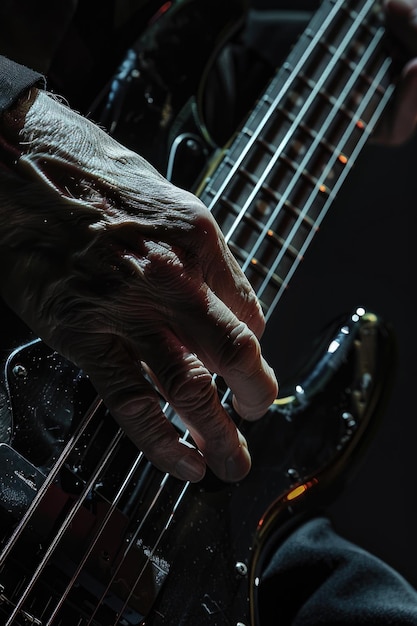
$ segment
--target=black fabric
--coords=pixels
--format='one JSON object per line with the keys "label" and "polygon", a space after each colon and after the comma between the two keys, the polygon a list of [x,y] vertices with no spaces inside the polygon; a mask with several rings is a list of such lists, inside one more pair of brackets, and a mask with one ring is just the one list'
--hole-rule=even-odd
{"label": "black fabric", "polygon": [[301,525],[275,552],[265,570],[259,598],[260,616],[260,626],[359,626],[363,625],[382,626],[417,626],[417,592],[403,577],[378,558],[341,537],[335,532],[329,520],[324,517],[316,517]]}
{"label": "black fabric", "polygon": [[0,111],[4,111],[12,105],[24,91],[34,85],[45,86],[43,75],[0,55]]}

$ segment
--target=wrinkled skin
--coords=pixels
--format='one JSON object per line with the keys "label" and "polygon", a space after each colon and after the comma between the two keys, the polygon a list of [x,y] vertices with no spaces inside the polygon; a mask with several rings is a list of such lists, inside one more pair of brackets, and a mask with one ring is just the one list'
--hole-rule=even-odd
{"label": "wrinkled skin", "polygon": [[[29,98],[8,114],[4,134],[10,156],[16,130],[20,128],[21,154],[11,176],[4,174],[1,189],[1,256],[8,273],[2,276],[1,295],[20,316],[49,345],[84,369],[111,412],[138,446],[157,466],[183,479],[198,480],[203,476],[206,462],[225,481],[243,478],[251,464],[244,440],[220,404],[211,372],[221,374],[235,394],[235,404],[241,416],[251,419],[260,417],[277,395],[276,379],[261,355],[258,339],[264,328],[262,312],[250,286],[227,247],[212,216],[196,197],[171,185],[143,159],[118,144],[102,130],[43,92],[32,91]],[[183,418],[202,454],[179,442],[176,432],[162,414],[157,396],[140,369],[142,361],[162,392]]]}
{"label": "wrinkled skin", "polygon": [[[212,216],[196,197],[171,185],[144,160],[117,143],[101,129],[44,92],[34,89],[1,119],[0,226],[1,295],[16,313],[49,345],[85,370],[109,409],[137,445],[156,466],[180,478],[193,481],[201,480],[208,465],[221,479],[235,481],[244,477],[251,467],[246,442],[220,404],[211,372],[221,374],[233,392],[235,408],[244,419],[260,419],[278,393],[274,374],[261,355],[259,342],[265,323],[255,295],[231,254]],[[393,107],[377,131],[376,140],[394,144],[403,141],[413,132],[417,108],[417,61],[406,65]],[[417,53],[416,27],[412,18],[417,9],[416,0],[391,0],[386,7],[393,32],[407,44],[411,54]],[[162,413],[157,396],[148,375],[186,423],[199,449],[183,444]]]}

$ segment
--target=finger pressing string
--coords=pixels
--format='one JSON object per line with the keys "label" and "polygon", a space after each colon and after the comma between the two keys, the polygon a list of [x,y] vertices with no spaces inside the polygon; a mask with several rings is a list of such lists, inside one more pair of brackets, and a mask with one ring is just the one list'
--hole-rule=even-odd
{"label": "finger pressing string", "polygon": [[129,352],[118,339],[101,339],[101,354],[105,354],[104,359],[97,355],[97,360],[91,363],[90,358],[79,361],[94,386],[112,415],[123,428],[133,442],[156,467],[175,476],[180,479],[195,482],[203,478],[206,468],[204,460],[199,452],[195,448],[182,444],[178,433],[163,413],[157,393],[142,373],[139,362],[134,360]]}
{"label": "finger pressing string", "polygon": [[149,350],[145,352],[145,358],[152,371],[151,375],[162,394],[173,407],[181,418],[201,452],[206,463],[219,478],[226,481],[239,481],[250,471],[251,461],[246,442],[222,404],[212,375],[198,358],[181,344],[175,336],[165,336],[165,349],[161,351]]}

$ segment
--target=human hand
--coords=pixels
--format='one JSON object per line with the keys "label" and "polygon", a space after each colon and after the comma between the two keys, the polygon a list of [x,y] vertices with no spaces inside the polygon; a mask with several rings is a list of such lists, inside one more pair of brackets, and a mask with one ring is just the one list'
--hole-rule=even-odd
{"label": "human hand", "polygon": [[[273,372],[262,357],[259,342],[265,322],[254,292],[231,254],[211,214],[195,196],[171,185],[143,159],[119,144],[98,127],[42,91],[32,90],[32,96],[4,116],[0,131],[5,152],[10,155],[9,171],[0,175],[0,259],[6,271],[0,278],[0,291],[6,302],[46,343],[85,371],[110,411],[138,447],[159,468],[185,480],[198,481],[203,477],[207,464],[221,479],[233,481],[243,478],[250,469],[250,457],[244,439],[220,403],[211,372],[220,374],[234,393],[235,408],[244,419],[261,418],[277,395],[277,384]],[[176,432],[161,411],[157,394],[144,375],[142,367],[155,379],[157,386],[184,421],[200,451],[181,443]]]}
{"label": "human hand", "polygon": [[385,6],[387,26],[392,35],[409,59],[402,71],[393,100],[377,128],[374,137],[375,141],[388,145],[398,145],[408,140],[415,131],[417,119],[417,0],[385,0]]}

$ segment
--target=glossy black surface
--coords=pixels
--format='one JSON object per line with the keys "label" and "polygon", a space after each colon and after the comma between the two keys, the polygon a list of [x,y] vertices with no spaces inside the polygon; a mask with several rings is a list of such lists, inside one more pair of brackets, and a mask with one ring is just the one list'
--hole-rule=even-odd
{"label": "glossy black surface", "polygon": [[[0,446],[0,501],[2,548],[12,538],[14,544],[1,566],[0,577],[4,598],[0,611],[8,615],[33,574],[35,579],[21,610],[42,622],[56,606],[56,622],[65,626],[76,623],[105,625],[119,617],[120,623],[129,625],[140,624],[222,624],[234,619],[249,623],[251,607],[256,614],[255,577],[259,575],[272,543],[299,514],[318,510],[341,488],[374,431],[390,374],[393,347],[389,331],[375,315],[358,309],[327,332],[314,355],[291,387],[260,422],[240,426],[248,439],[253,459],[253,469],[246,479],[235,485],[227,485],[209,476],[199,485],[186,485],[155,470],[120,432],[102,405],[82,432],[78,434],[96,395],[82,374],[39,342],[32,342],[13,352],[5,363],[5,382],[13,420],[9,442]],[[41,494],[70,435],[76,437],[47,490]],[[49,440],[44,442],[45,422],[27,413],[27,407],[36,407],[36,415],[48,417]],[[63,438],[61,408],[65,409],[67,433]],[[36,507],[28,518],[27,511],[36,501]],[[77,384],[68,385],[67,372]],[[22,533],[18,532],[21,519],[25,521]],[[192,594],[183,592],[190,585]]]}

